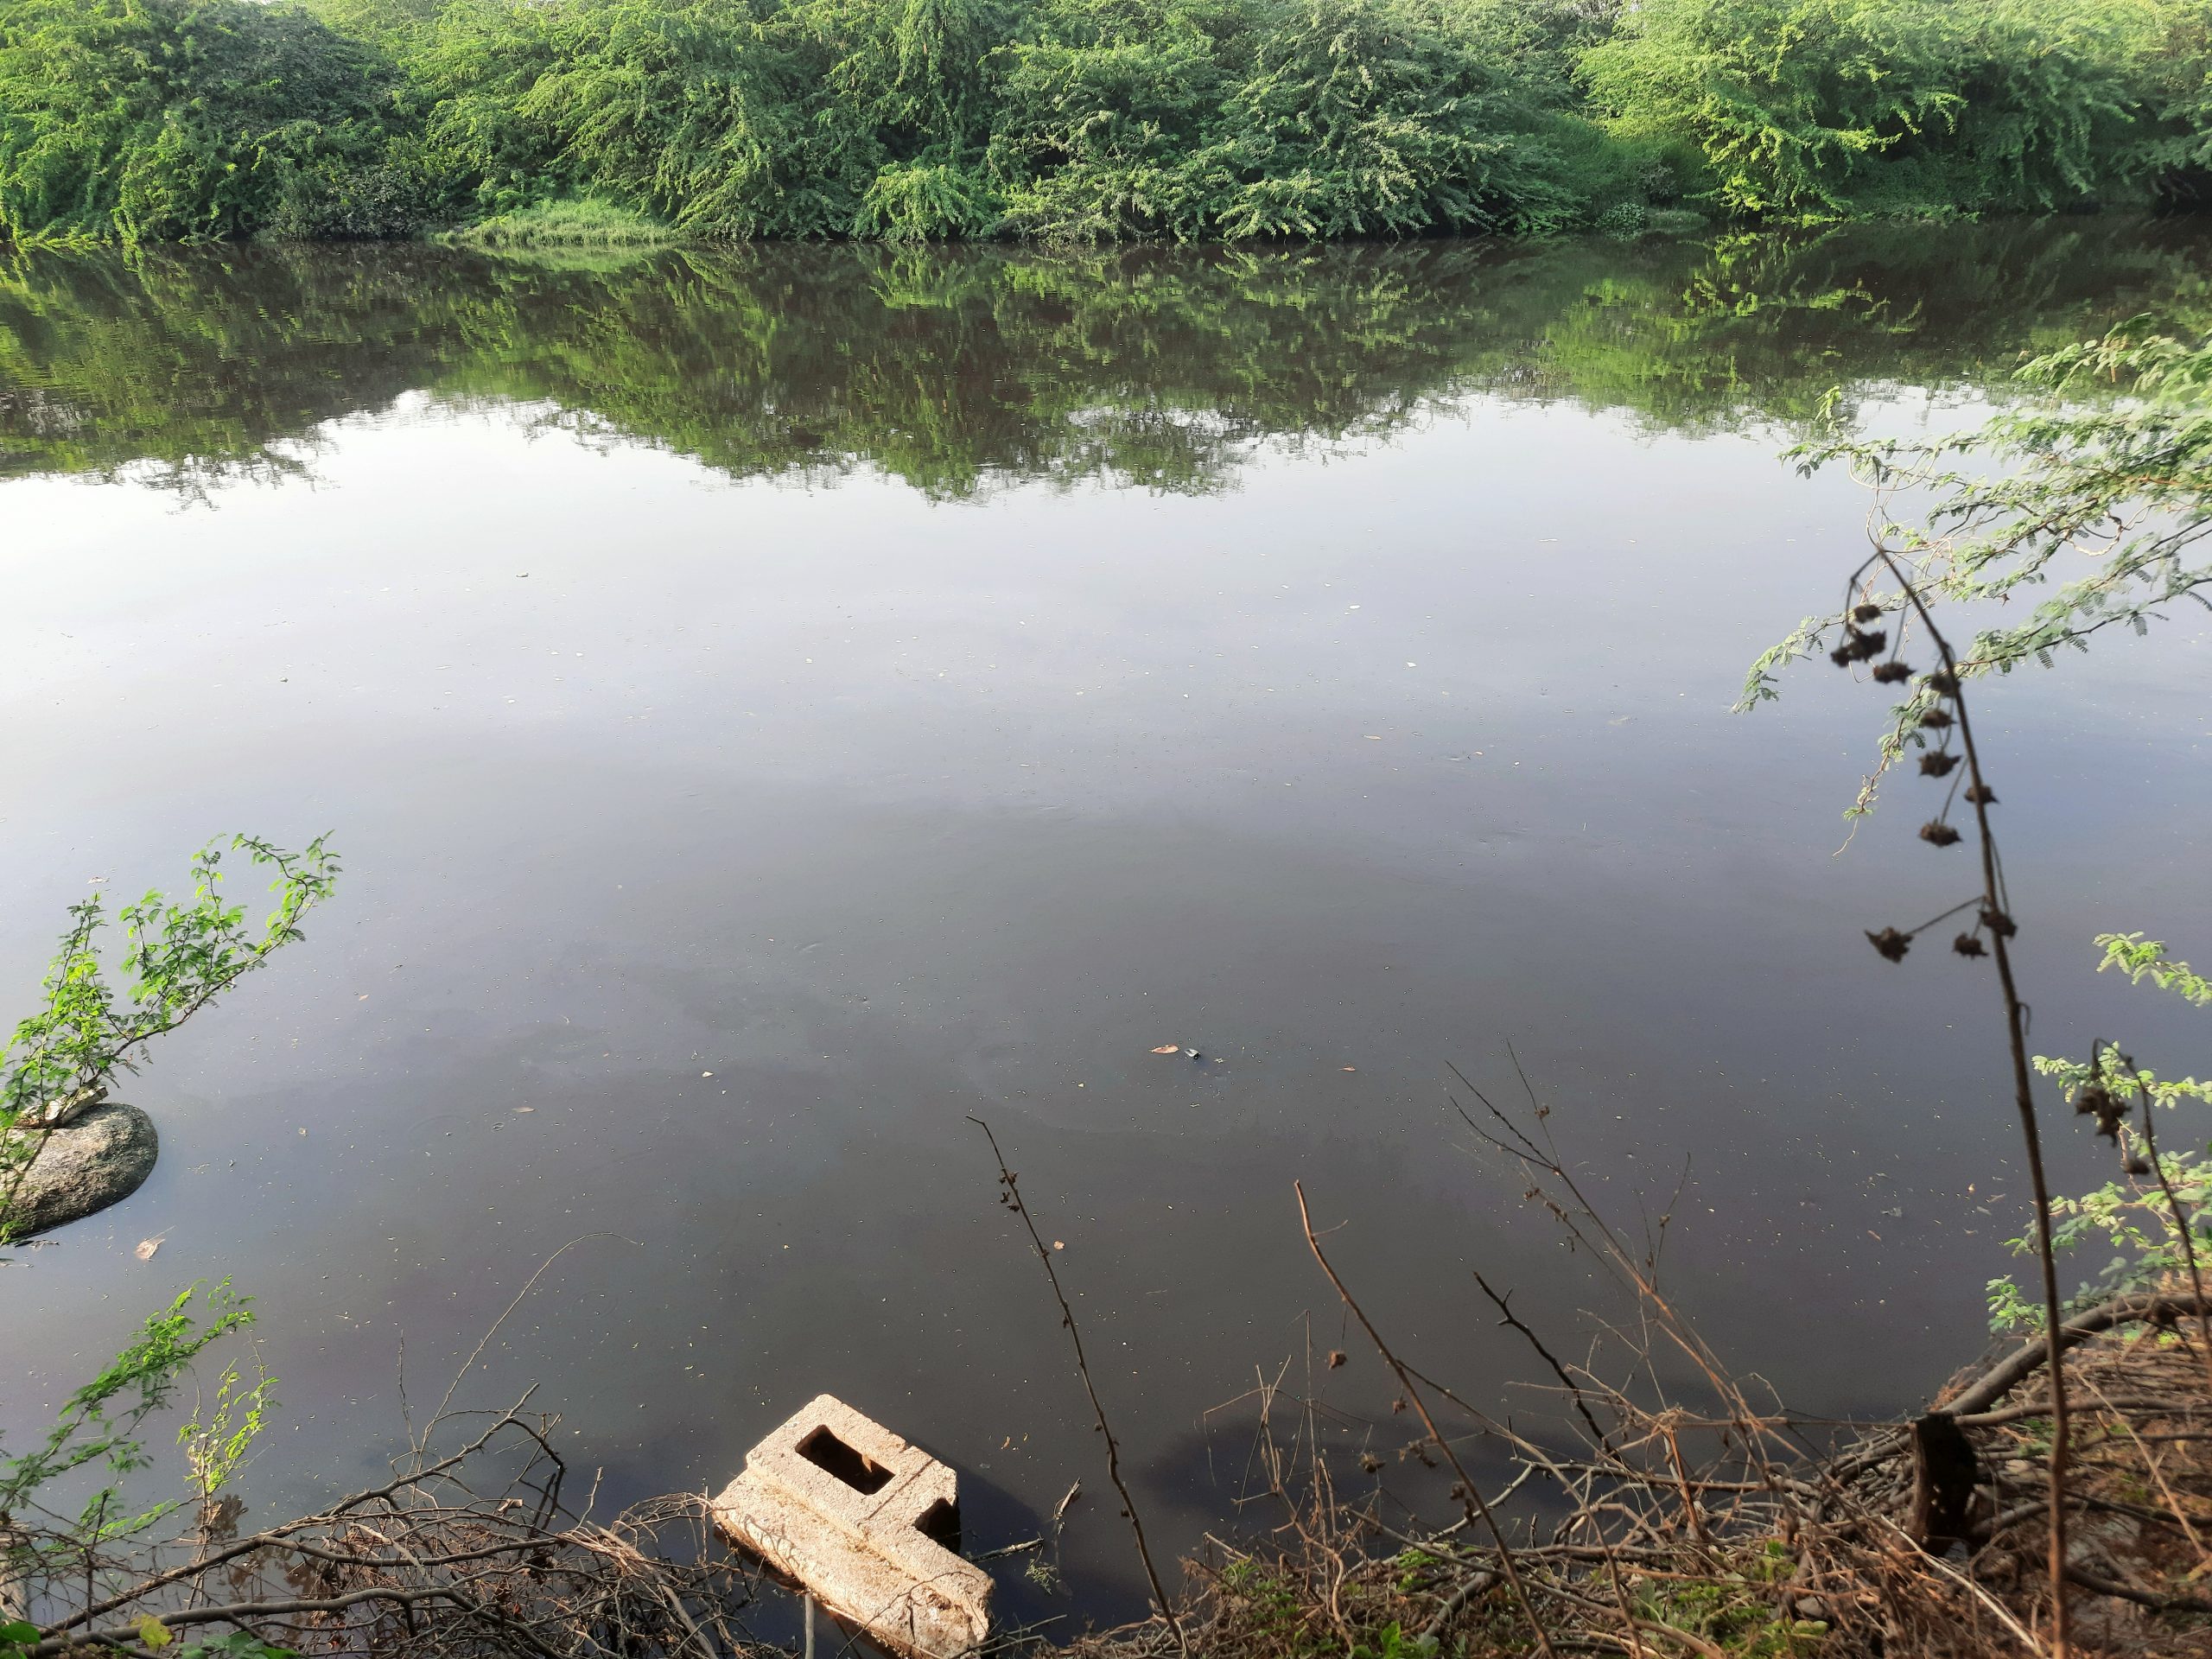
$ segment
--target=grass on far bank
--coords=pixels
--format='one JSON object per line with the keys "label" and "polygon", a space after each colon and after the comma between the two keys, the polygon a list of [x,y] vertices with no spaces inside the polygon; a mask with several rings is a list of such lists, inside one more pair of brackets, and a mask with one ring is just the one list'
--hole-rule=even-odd
{"label": "grass on far bank", "polygon": [[594,199],[547,201],[490,218],[451,232],[444,239],[455,245],[497,250],[550,248],[642,248],[671,245],[682,238],[671,226],[620,206]]}

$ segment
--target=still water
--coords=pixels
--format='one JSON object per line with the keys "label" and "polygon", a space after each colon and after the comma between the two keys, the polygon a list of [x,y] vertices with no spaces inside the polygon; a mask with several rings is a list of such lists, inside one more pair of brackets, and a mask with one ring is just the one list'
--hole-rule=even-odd
{"label": "still water", "polygon": [[[2075,221],[1780,240],[1081,255],[803,247],[563,265],[416,248],[21,257],[0,267],[0,987],[25,1012],[70,902],[180,881],[193,846],[241,828],[294,845],[327,830],[347,868],[306,941],[172,1039],[124,1092],[160,1122],[162,1160],[141,1193],[0,1274],[0,1427],[20,1438],[163,1298],[226,1274],[255,1298],[283,1419],[245,1487],[258,1512],[378,1470],[401,1432],[401,1364],[419,1410],[549,1255],[581,1235],[499,1332],[459,1397],[503,1403],[531,1383],[609,1496],[721,1484],[756,1437],[817,1390],[840,1392],[962,1469],[972,1544],[1024,1537],[1079,1477],[1066,1562],[1082,1612],[1128,1610],[1136,1586],[1046,1287],[1002,1210],[976,1115],[1006,1145],[1068,1285],[1155,1532],[1179,1548],[1220,1524],[1243,1478],[1250,1409],[1213,1411],[1309,1350],[1354,1352],[1316,1388],[1390,1448],[1389,1389],[1303,1249],[1291,1187],[1302,1179],[1350,1281],[1416,1362],[1522,1415],[1548,1409],[1469,1278],[1478,1268],[1567,1349],[1611,1303],[1449,1109],[1446,1066],[1510,1093],[1518,1054],[1570,1154],[1631,1230],[1672,1204],[1666,1271],[1719,1350],[1808,1411],[1887,1413],[1916,1402],[1981,1344],[1980,1293],[2021,1213],[1990,974],[1932,952],[1887,967],[1859,931],[1936,912],[1969,879],[1914,840],[1910,784],[1839,854],[1884,701],[1821,667],[1755,716],[1727,712],[1749,659],[1834,593],[1865,548],[1863,493],[1779,458],[1828,398],[1862,430],[1936,430],[1974,422],[2021,356],[2150,308],[2201,307],[2206,235],[2186,226]],[[2182,620],[1984,698],[2040,1050],[2124,1033],[2148,1065],[2202,1069],[2184,1018],[2094,972],[2094,932],[2141,927],[2208,958],[2208,630]],[[2056,1131],[2063,1189],[2104,1174],[2071,1122]]]}

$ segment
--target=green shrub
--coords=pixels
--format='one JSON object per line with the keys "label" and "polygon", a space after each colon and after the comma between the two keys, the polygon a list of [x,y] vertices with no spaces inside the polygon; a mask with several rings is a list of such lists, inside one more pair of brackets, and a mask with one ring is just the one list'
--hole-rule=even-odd
{"label": "green shrub", "polygon": [[676,238],[669,226],[630,210],[597,200],[586,199],[542,203],[482,219],[450,238],[464,245],[516,249],[553,247],[601,248],[649,247],[664,245]]}
{"label": "green shrub", "polygon": [[1711,169],[1713,199],[1732,213],[1813,219],[1864,214],[2050,209],[2082,200],[2145,194],[2161,169],[2174,164],[2174,41],[2199,0],[1645,0],[1618,34],[1587,52],[1582,67],[1595,106],[1626,137],[1685,139],[1697,145]]}
{"label": "green shrub", "polygon": [[1535,130],[1535,111],[1479,49],[1483,35],[1460,8],[1415,0],[1299,0],[1262,40],[1252,72],[1230,97],[1215,163],[1229,188],[1216,222],[1228,237],[1404,234],[1433,229],[1548,228],[1570,219],[1574,206],[1558,181],[1558,158]]}
{"label": "green shrub", "polygon": [[1007,191],[1009,226],[1025,234],[1068,240],[1151,235],[1184,239],[1399,236],[1435,231],[1548,228],[1572,221],[1580,210],[1541,99],[1509,73],[1514,44],[1495,23],[1503,9],[1433,0],[1289,0],[1267,6],[1228,0],[1047,0],[1031,37],[1004,48],[990,156]]}
{"label": "green shrub", "polygon": [[0,230],[15,240],[173,240],[245,237],[278,222],[312,234],[347,233],[347,226],[374,224],[374,234],[405,228],[428,209],[435,188],[396,166],[387,149],[397,126],[395,71],[378,53],[292,7],[241,0],[0,0]]}
{"label": "green shrub", "polygon": [[385,237],[587,199],[700,238],[1295,239],[1680,225],[1688,209],[1796,219],[2054,208],[2111,200],[2212,198],[2212,0],[1649,0],[1626,9],[1582,0],[0,0],[0,232],[15,239]]}
{"label": "green shrub", "polygon": [[431,97],[429,136],[454,165],[476,179],[479,206],[496,213],[559,194],[591,193],[644,209],[696,236],[721,238],[838,236],[864,226],[898,235],[973,233],[995,220],[987,198],[953,162],[974,119],[986,24],[952,0],[914,0],[902,8],[850,5],[837,0],[777,9],[729,0],[557,0],[539,5],[463,0],[442,15],[423,53],[422,71]]}
{"label": "green shrub", "polygon": [[1192,159],[1231,84],[1228,69],[1244,48],[1243,10],[1233,0],[1043,0],[1024,37],[996,54],[996,106],[989,143],[989,166],[1006,190],[1008,226],[1020,234],[1065,240],[1096,241],[1130,237],[1200,238],[1208,229],[1208,205]]}
{"label": "green shrub", "polygon": [[1001,219],[994,193],[987,183],[969,169],[949,164],[917,162],[886,166],[871,183],[862,199],[854,226],[855,234],[892,241],[944,240],[988,235]]}

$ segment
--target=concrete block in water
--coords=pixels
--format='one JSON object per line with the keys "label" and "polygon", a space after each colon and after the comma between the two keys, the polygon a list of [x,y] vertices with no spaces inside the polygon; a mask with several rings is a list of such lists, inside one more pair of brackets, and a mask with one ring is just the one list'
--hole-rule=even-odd
{"label": "concrete block in water", "polygon": [[715,1519],[726,1533],[799,1582],[831,1611],[863,1627],[870,1636],[913,1659],[950,1659],[981,1644],[988,1631],[989,1577],[956,1553],[960,1539],[956,1475],[950,1468],[833,1396],[824,1393],[775,1429],[749,1452],[743,1471],[711,1503]]}

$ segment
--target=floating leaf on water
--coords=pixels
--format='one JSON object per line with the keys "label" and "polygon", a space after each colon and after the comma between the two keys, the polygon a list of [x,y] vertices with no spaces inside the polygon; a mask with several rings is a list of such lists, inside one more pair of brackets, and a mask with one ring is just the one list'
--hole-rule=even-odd
{"label": "floating leaf on water", "polygon": [[1173,1042],[1153,1048],[1150,1052],[1156,1055],[1172,1055],[1181,1052],[1180,1046]]}
{"label": "floating leaf on water", "polygon": [[134,1254],[139,1261],[149,1261],[155,1256],[165,1237],[165,1234],[142,1240],[137,1246]]}

